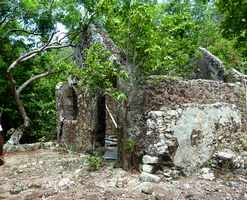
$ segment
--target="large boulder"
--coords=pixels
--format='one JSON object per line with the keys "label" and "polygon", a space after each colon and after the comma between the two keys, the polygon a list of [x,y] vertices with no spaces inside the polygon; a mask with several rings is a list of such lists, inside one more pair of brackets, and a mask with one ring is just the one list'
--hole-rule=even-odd
{"label": "large boulder", "polygon": [[[184,173],[188,175],[191,174],[211,158],[217,148],[229,147],[233,144],[231,138],[239,134],[241,126],[241,112],[234,105],[223,103],[217,103],[213,104],[186,104],[175,109],[165,108],[159,111],[149,111],[147,122],[147,128],[145,150],[145,152],[149,155],[160,157],[161,163],[165,164],[173,165],[182,169]],[[230,140],[224,141],[220,140],[223,138],[227,138]]]}
{"label": "large boulder", "polygon": [[215,80],[224,80],[224,66],[222,61],[221,60],[206,49],[201,47],[199,47],[199,51],[202,53],[202,57],[196,63],[198,67],[197,70],[194,75],[194,78],[206,79]]}

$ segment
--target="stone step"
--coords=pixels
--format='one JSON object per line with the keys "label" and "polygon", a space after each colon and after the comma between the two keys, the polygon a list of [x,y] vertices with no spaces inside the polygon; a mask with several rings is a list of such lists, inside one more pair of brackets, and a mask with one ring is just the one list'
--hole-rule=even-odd
{"label": "stone step", "polygon": [[104,154],[103,158],[106,160],[117,160],[118,158],[118,148],[116,147],[112,147],[110,148],[106,148],[105,154]]}

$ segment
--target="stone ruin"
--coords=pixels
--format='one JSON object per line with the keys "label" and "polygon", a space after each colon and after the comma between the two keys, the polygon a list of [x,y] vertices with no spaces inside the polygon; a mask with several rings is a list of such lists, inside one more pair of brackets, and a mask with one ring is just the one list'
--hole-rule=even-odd
{"label": "stone ruin", "polygon": [[[192,173],[207,162],[217,150],[228,148],[236,150],[241,146],[241,138],[245,132],[245,117],[243,113],[245,112],[245,90],[238,84],[225,83],[211,80],[178,80],[167,77],[150,77],[143,86],[136,91],[136,99],[130,103],[129,119],[135,123],[126,128],[137,143],[140,151],[139,155],[143,156],[142,162],[144,171],[151,173],[171,167],[181,169],[183,173],[188,175]],[[150,162],[148,158],[152,158]]]}
{"label": "stone ruin", "polygon": [[246,88],[240,82],[228,83],[222,81],[224,73],[222,63],[203,48],[204,58],[202,69],[208,61],[208,68],[202,79],[184,80],[178,78],[163,76],[150,76],[140,84],[131,85],[132,81],[126,82],[119,81],[118,86],[126,92],[128,99],[120,105],[108,96],[91,95],[84,89],[80,89],[76,85],[68,83],[58,84],[57,88],[58,132],[58,141],[66,144],[81,152],[89,152],[108,144],[106,138],[118,138],[118,152],[114,152],[113,160],[117,158],[121,161],[124,168],[128,168],[128,162],[143,171],[141,177],[145,179],[152,179],[157,180],[153,174],[166,173],[166,172],[190,175],[194,173],[212,159],[216,152],[226,149],[239,152],[245,148],[242,141],[246,138]]}

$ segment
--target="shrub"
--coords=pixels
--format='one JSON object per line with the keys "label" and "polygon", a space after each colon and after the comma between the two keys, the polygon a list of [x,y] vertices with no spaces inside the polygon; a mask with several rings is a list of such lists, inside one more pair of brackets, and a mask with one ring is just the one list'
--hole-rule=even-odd
{"label": "shrub", "polygon": [[88,163],[89,169],[90,171],[94,171],[99,170],[102,165],[103,165],[103,161],[102,157],[97,154],[91,154],[93,155],[89,155],[86,160],[87,165]]}

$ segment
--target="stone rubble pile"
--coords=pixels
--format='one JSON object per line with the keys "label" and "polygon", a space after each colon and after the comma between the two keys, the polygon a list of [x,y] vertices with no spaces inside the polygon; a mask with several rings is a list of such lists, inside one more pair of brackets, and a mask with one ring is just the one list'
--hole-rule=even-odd
{"label": "stone rubble pile", "polygon": [[222,150],[217,152],[213,155],[211,167],[214,168],[222,168],[234,170],[238,170],[244,173],[247,173],[247,152],[245,151],[238,153],[231,151],[233,150],[228,149],[224,149]]}

